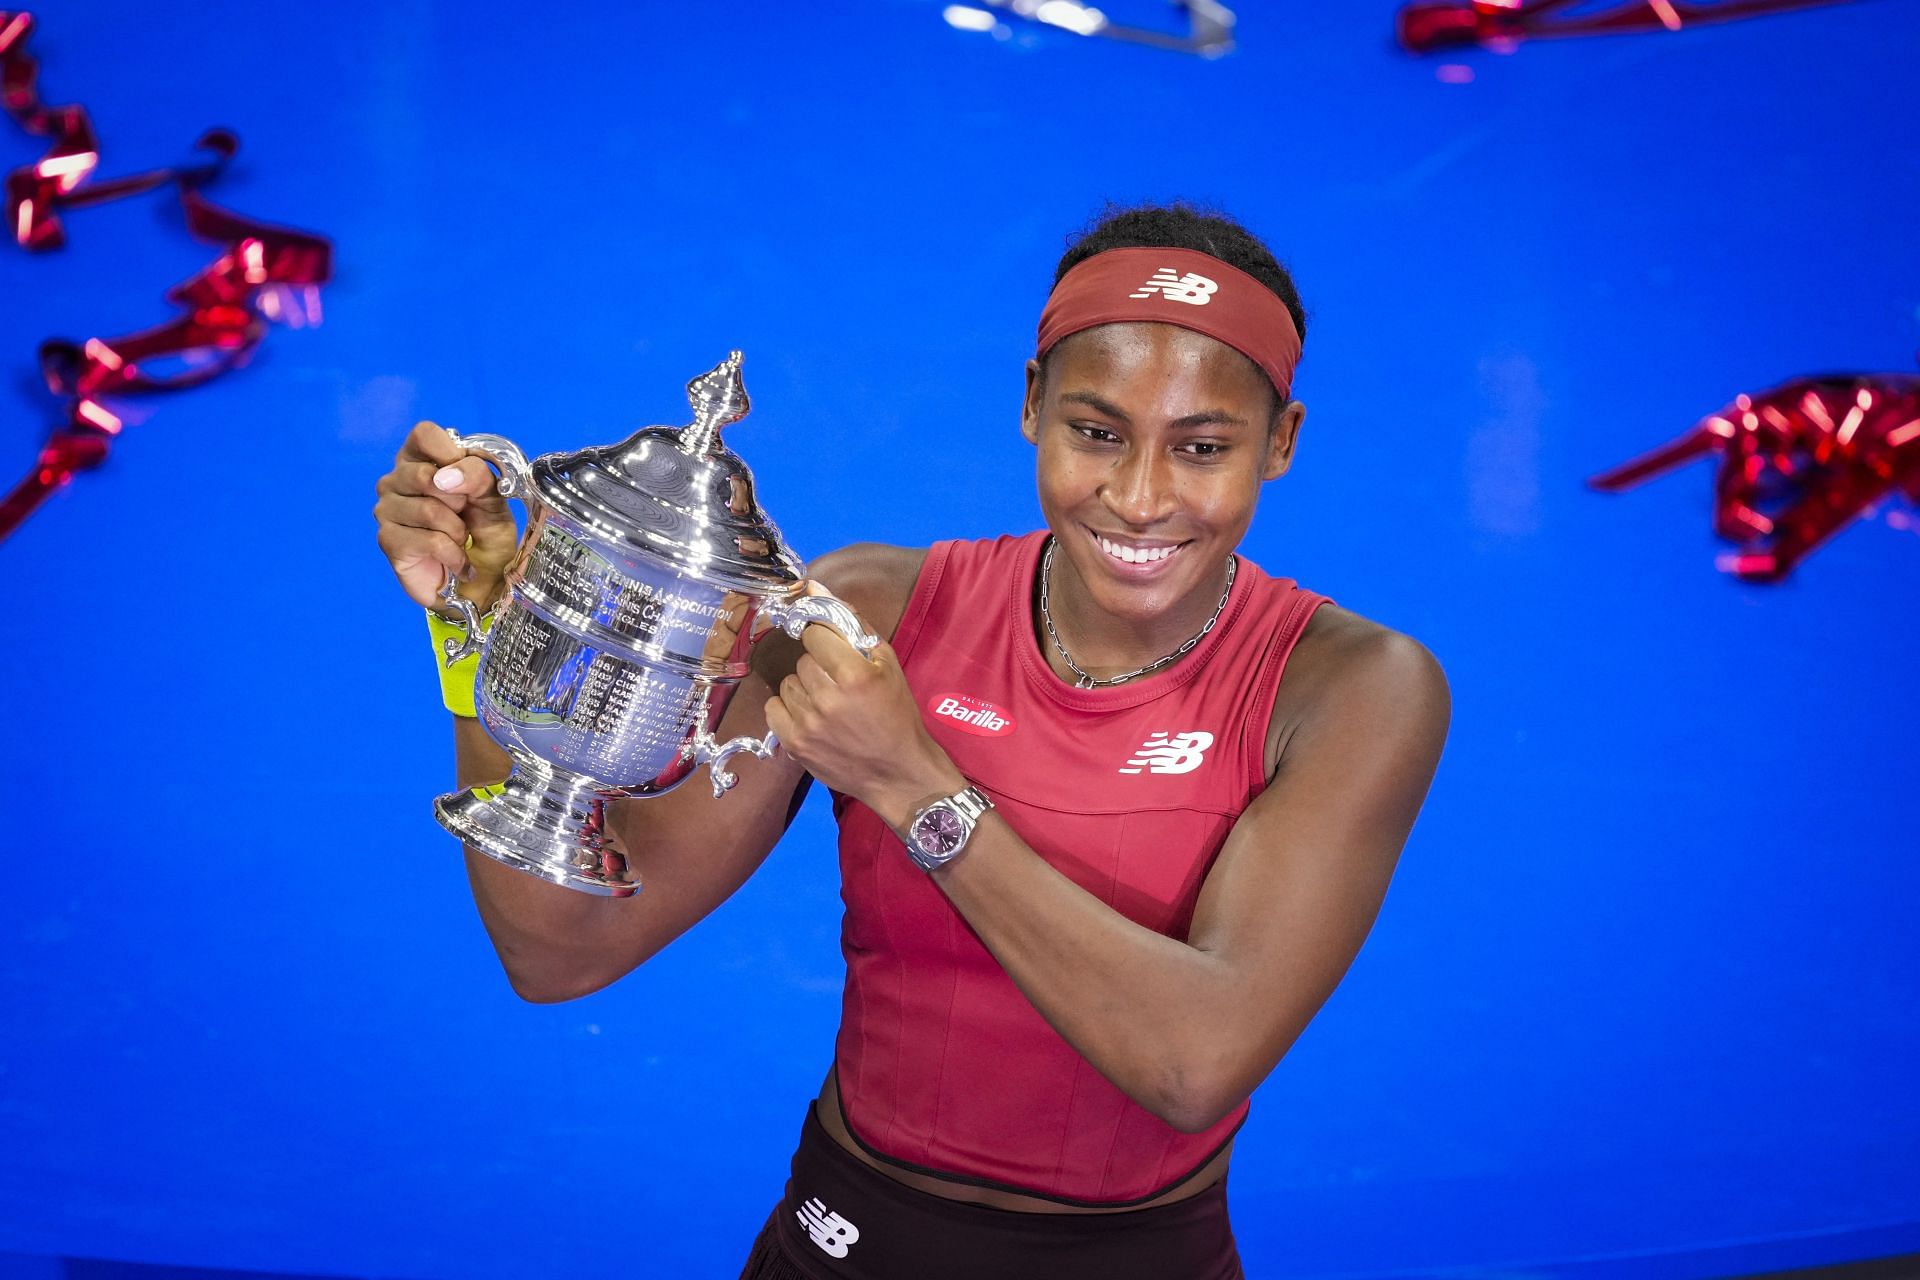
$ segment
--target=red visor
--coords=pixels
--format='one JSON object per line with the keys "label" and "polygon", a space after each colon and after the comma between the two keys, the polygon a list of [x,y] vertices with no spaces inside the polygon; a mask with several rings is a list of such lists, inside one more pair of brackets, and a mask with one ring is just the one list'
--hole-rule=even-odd
{"label": "red visor", "polygon": [[1273,291],[1252,276],[1208,254],[1180,248],[1120,248],[1099,253],[1074,266],[1053,290],[1040,318],[1037,353],[1043,356],[1064,337],[1105,323],[1164,322],[1207,335],[1243,353],[1266,373],[1284,403],[1290,399],[1291,382],[1303,345],[1288,308]]}

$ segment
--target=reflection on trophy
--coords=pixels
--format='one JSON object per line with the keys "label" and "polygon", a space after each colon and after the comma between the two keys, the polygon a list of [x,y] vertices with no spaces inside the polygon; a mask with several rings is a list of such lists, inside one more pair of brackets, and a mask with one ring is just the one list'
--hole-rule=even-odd
{"label": "reflection on trophy", "polygon": [[847,605],[827,594],[806,594],[805,568],[757,504],[751,472],[718,438],[719,430],[749,411],[737,352],[687,387],[695,418],[686,428],[648,427],[617,444],[528,460],[517,446],[497,435],[454,436],[455,443],[498,467],[500,492],[527,504],[527,527],[484,636],[473,605],[456,595],[452,576],[442,597],[464,615],[466,639],[448,642],[448,662],[480,650],[475,702],[482,724],[514,761],[504,785],[442,795],[434,804],[440,825],[498,861],[573,889],[627,897],[640,887],[623,853],[603,830],[606,800],[662,794],[706,762],[717,797],[736,782],[727,761],[742,750],[767,759],[778,746],[773,734],[717,742],[713,734],[747,666],[754,634],[774,625],[797,637],[810,622],[828,624],[865,654],[878,644]]}

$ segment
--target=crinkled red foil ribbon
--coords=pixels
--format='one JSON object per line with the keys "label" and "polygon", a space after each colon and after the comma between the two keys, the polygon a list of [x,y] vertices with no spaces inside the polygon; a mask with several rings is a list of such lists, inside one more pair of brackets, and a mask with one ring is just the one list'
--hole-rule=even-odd
{"label": "crinkled red foil ribbon", "polygon": [[151,393],[195,386],[247,362],[272,319],[296,325],[318,323],[318,287],[331,276],[331,245],[314,234],[254,221],[210,203],[198,188],[218,176],[239,145],[228,130],[209,130],[195,146],[210,156],[204,161],[88,184],[100,156],[92,125],[83,107],[45,107],[37,97],[37,65],[24,46],[34,23],[27,13],[0,11],[0,105],[26,132],[53,139],[46,157],[9,174],[6,185],[8,214],[17,242],[33,252],[64,244],[59,211],[177,183],[189,232],[198,238],[227,247],[220,257],[164,296],[186,313],[155,327],[116,338],[90,338],[82,343],[51,339],[40,347],[41,368],[51,391],[69,400],[65,424],[54,431],[29,474],[0,503],[0,539],[13,531],[36,507],[77,472],[101,464],[124,421],[101,402],[103,396]]}
{"label": "crinkled red foil ribbon", "polygon": [[[1656,31],[1678,31],[1684,27],[1841,3],[1846,0],[1720,0],[1716,3],[1688,3],[1683,0],[1634,0],[1595,12],[1586,0],[1422,0],[1404,5],[1395,18],[1398,42],[1409,52],[1424,53],[1477,44],[1504,45],[1527,39]],[[1566,11],[1577,8],[1584,11],[1567,17]]]}
{"label": "crinkled red foil ribbon", "polygon": [[1787,576],[1799,562],[1847,524],[1897,492],[1920,504],[1920,374],[1833,374],[1801,378],[1754,395],[1742,395],[1674,441],[1590,480],[1593,488],[1614,493],[1712,452],[1721,455],[1715,485],[1714,532],[1741,549],[1720,557],[1719,567],[1749,582],[1776,582]]}

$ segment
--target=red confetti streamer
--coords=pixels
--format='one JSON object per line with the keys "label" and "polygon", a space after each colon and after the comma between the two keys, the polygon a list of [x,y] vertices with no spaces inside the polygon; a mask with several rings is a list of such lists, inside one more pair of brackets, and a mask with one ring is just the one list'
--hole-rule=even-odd
{"label": "red confetti streamer", "polygon": [[65,245],[65,231],[58,212],[150,190],[184,176],[200,182],[213,177],[238,145],[227,130],[210,130],[196,146],[214,152],[212,161],[198,165],[159,169],[102,182],[90,181],[101,155],[89,114],[79,105],[48,107],[38,98],[38,64],[25,48],[35,23],[30,13],[0,10],[0,106],[26,133],[52,139],[43,159],[9,172],[5,183],[7,220],[16,241],[30,251],[45,251]]}
{"label": "red confetti streamer", "polygon": [[174,183],[179,187],[188,231],[199,239],[226,246],[223,255],[164,295],[185,314],[125,337],[43,342],[39,362],[50,390],[68,400],[65,424],[55,431],[28,474],[0,503],[0,539],[11,533],[44,500],[79,472],[102,463],[124,422],[101,402],[102,396],[152,393],[190,388],[247,363],[271,320],[298,326],[319,323],[318,287],[331,276],[331,245],[318,235],[255,221],[211,203],[198,189],[218,176],[238,148],[238,139],[226,129],[209,130],[196,145],[208,160],[88,184],[100,154],[87,113],[79,106],[47,108],[37,98],[37,65],[24,48],[33,24],[29,14],[0,12],[0,104],[27,132],[55,139],[47,157],[8,175],[8,209],[19,243],[30,250],[50,249],[65,242],[57,212]]}
{"label": "red confetti streamer", "polygon": [[50,148],[40,161],[9,172],[5,185],[8,221],[17,242],[31,250],[51,249],[64,243],[64,233],[55,211],[60,204],[97,166],[99,155],[93,127],[85,109],[78,106],[47,107],[40,103],[37,86],[38,66],[25,47],[34,25],[29,13],[0,11],[0,104],[28,134],[50,138]]}
{"label": "red confetti streamer", "polygon": [[1685,27],[1847,2],[1843,0],[1720,0],[1716,3],[1689,3],[1684,0],[1634,0],[1595,12],[1585,11],[1567,17],[1569,8],[1593,9],[1583,0],[1422,0],[1404,5],[1396,16],[1397,38],[1404,49],[1417,54],[1474,45],[1506,47],[1525,39],[1679,30]]}
{"label": "red confetti streamer", "polygon": [[1713,452],[1721,456],[1715,484],[1714,532],[1741,549],[1718,558],[1719,567],[1746,581],[1771,583],[1784,579],[1802,559],[1855,519],[1895,493],[1920,504],[1920,374],[1835,374],[1800,378],[1755,395],[1743,395],[1672,442],[1589,480],[1594,489],[1615,493]]}

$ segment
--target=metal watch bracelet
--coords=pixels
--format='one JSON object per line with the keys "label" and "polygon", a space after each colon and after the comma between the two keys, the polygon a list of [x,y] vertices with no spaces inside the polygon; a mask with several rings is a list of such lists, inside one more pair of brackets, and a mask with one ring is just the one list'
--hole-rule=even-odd
{"label": "metal watch bracelet", "polygon": [[937,798],[918,809],[907,825],[902,837],[907,853],[918,866],[930,872],[955,860],[966,848],[981,816],[994,805],[978,787],[970,785],[953,794]]}

